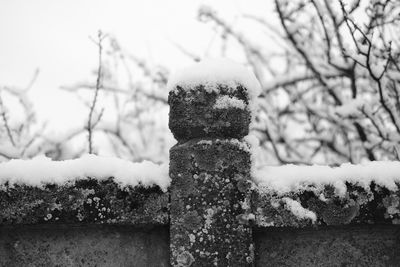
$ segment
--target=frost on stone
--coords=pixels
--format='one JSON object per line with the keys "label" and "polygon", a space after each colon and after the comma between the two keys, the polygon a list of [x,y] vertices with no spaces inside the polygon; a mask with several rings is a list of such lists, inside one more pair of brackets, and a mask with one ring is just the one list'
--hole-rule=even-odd
{"label": "frost on stone", "polygon": [[333,167],[320,165],[306,166],[300,166],[291,164],[280,166],[267,166],[260,169],[256,170],[253,178],[255,182],[261,190],[271,190],[280,195],[289,194],[287,193],[311,190],[321,192],[327,184],[331,186],[335,189],[335,194],[339,196],[344,196],[347,191],[346,183],[348,183],[359,186],[369,192],[371,183],[384,187],[391,191],[399,190],[397,184],[400,183],[400,162],[394,161],[374,161],[355,165],[348,163],[343,164],[338,167]]}
{"label": "frost on stone", "polygon": [[259,157],[261,148],[260,147],[260,140],[253,134],[248,134],[248,135],[244,137],[244,141],[246,142],[250,149],[251,159],[251,175],[254,177],[256,174],[256,169],[258,157]]}
{"label": "frost on stone", "polygon": [[133,186],[141,185],[147,187],[157,185],[165,192],[170,184],[170,179],[168,173],[168,164],[157,165],[157,164],[147,161],[136,163],[113,157],[104,157],[93,155],[86,155],[78,159],[59,161],[54,161],[44,156],[37,157],[30,160],[15,159],[0,164],[0,186],[7,184],[10,186],[15,185],[24,185],[40,187],[46,184],[54,184],[61,185],[81,179],[91,178],[101,180],[113,177],[115,182],[122,187],[127,186]]}
{"label": "frost on stone", "polygon": [[198,145],[206,146],[210,146],[214,144],[218,145],[223,144],[228,144],[236,147],[240,150],[242,150],[250,153],[250,147],[248,143],[243,142],[238,139],[234,138],[230,138],[232,139],[211,139],[201,140],[196,143]]}
{"label": "frost on stone", "polygon": [[185,68],[173,74],[169,79],[167,87],[169,91],[176,91],[178,86],[184,89],[189,90],[199,85],[203,85],[206,91],[210,93],[213,92],[219,93],[219,85],[226,85],[232,90],[236,90],[237,86],[241,85],[246,88],[250,99],[256,99],[260,92],[261,88],[259,83],[254,74],[242,65],[227,59],[204,59],[202,61]]}
{"label": "frost on stone", "polygon": [[216,139],[216,143],[219,144],[229,143],[239,148],[239,149],[250,153],[250,148],[249,144],[246,143],[239,140],[239,139],[232,138],[230,139]]}
{"label": "frost on stone", "polygon": [[246,105],[243,100],[233,97],[226,95],[221,95],[223,96],[218,96],[214,105],[214,108],[217,109],[229,109],[233,108],[244,109],[246,108]]}
{"label": "frost on stone", "polygon": [[200,141],[196,143],[199,145],[210,145],[208,146],[212,145],[212,141],[210,140],[200,140]]}

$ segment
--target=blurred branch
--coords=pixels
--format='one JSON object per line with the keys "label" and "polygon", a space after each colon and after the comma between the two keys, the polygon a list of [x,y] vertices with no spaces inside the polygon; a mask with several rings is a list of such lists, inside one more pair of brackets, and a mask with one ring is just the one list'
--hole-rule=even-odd
{"label": "blurred branch", "polygon": [[[75,92],[81,89],[92,90],[96,90],[96,86],[97,85],[88,83],[82,82],[81,82],[71,85],[65,85],[60,87],[61,89],[66,91]],[[127,89],[121,88],[114,86],[110,86],[103,84],[102,83],[101,90],[104,91],[125,95],[128,96],[131,94]],[[149,99],[152,99],[159,102],[167,104],[167,99],[163,96],[161,96],[147,92],[148,91],[141,90],[139,93],[145,96]]]}
{"label": "blurred branch", "polygon": [[201,60],[200,56],[199,56],[194,53],[190,51],[189,50],[178,43],[172,40],[169,40],[177,49],[185,55],[192,59],[193,61],[197,62]]}
{"label": "blurred branch", "polygon": [[7,135],[13,147],[17,146],[16,145],[10,129],[6,113],[6,109],[3,102],[1,94],[1,90],[0,92],[0,105],[1,115],[4,125],[4,126],[6,129]]}

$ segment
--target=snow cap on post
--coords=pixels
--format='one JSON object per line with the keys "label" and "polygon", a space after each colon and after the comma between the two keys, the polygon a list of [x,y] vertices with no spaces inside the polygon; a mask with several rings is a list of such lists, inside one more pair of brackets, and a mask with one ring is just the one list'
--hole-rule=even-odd
{"label": "snow cap on post", "polygon": [[172,75],[168,82],[169,96],[168,100],[170,107],[169,126],[175,138],[179,141],[185,141],[193,138],[204,137],[242,138],[248,134],[251,115],[257,97],[260,91],[260,84],[252,72],[242,65],[226,59],[206,59],[182,70]]}

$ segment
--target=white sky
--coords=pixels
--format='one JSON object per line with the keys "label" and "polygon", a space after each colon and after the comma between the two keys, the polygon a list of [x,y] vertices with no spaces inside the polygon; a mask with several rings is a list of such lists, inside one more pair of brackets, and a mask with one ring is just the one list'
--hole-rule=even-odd
{"label": "white sky", "polygon": [[[25,86],[30,80],[35,69],[40,68],[40,75],[32,90],[32,96],[40,119],[49,120],[53,127],[62,130],[65,125],[75,123],[70,111],[79,112],[79,102],[73,94],[62,91],[58,87],[89,78],[91,72],[97,65],[97,49],[87,36],[96,36],[97,29],[114,34],[122,46],[134,54],[152,61],[166,65],[173,69],[185,64],[183,55],[171,44],[170,39],[202,55],[206,51],[213,39],[212,26],[197,21],[198,6],[208,2],[203,0],[148,0],[144,1],[134,0],[84,0],[80,1],[66,0],[0,0],[0,85]],[[263,1],[227,0],[207,1],[228,20],[234,21],[238,14],[258,11],[263,13],[267,12],[265,3],[261,5]]]}

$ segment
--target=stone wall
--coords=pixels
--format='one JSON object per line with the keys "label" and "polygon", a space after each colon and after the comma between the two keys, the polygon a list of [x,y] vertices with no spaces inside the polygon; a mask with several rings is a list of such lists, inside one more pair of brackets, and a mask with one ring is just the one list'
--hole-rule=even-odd
{"label": "stone wall", "polygon": [[354,225],[352,226],[320,227],[317,229],[273,228],[256,231],[254,235],[256,243],[256,266],[400,266],[400,227],[391,225]]}
{"label": "stone wall", "polygon": [[[337,196],[329,184],[319,193],[311,188],[281,196],[272,191],[261,191],[251,180],[251,150],[244,138],[248,133],[251,119],[250,98],[246,89],[242,85],[232,88],[226,85],[219,85],[213,90],[200,85],[188,89],[178,86],[169,95],[170,111],[170,128],[178,142],[170,151],[170,175],[172,182],[168,192],[164,192],[157,187],[146,188],[139,186],[122,188],[112,179],[98,181],[94,177],[63,185],[46,184],[42,187],[3,184],[0,191],[0,266],[201,266],[400,266],[400,193],[372,184],[369,190],[349,184],[345,195]],[[290,203],[294,203],[307,214],[301,216],[290,208]],[[225,103],[215,109],[215,104],[222,96]]]}
{"label": "stone wall", "polygon": [[129,226],[93,225],[46,225],[24,226],[13,226],[0,227],[0,266],[149,266],[169,266],[168,228],[164,227],[142,228]]}

